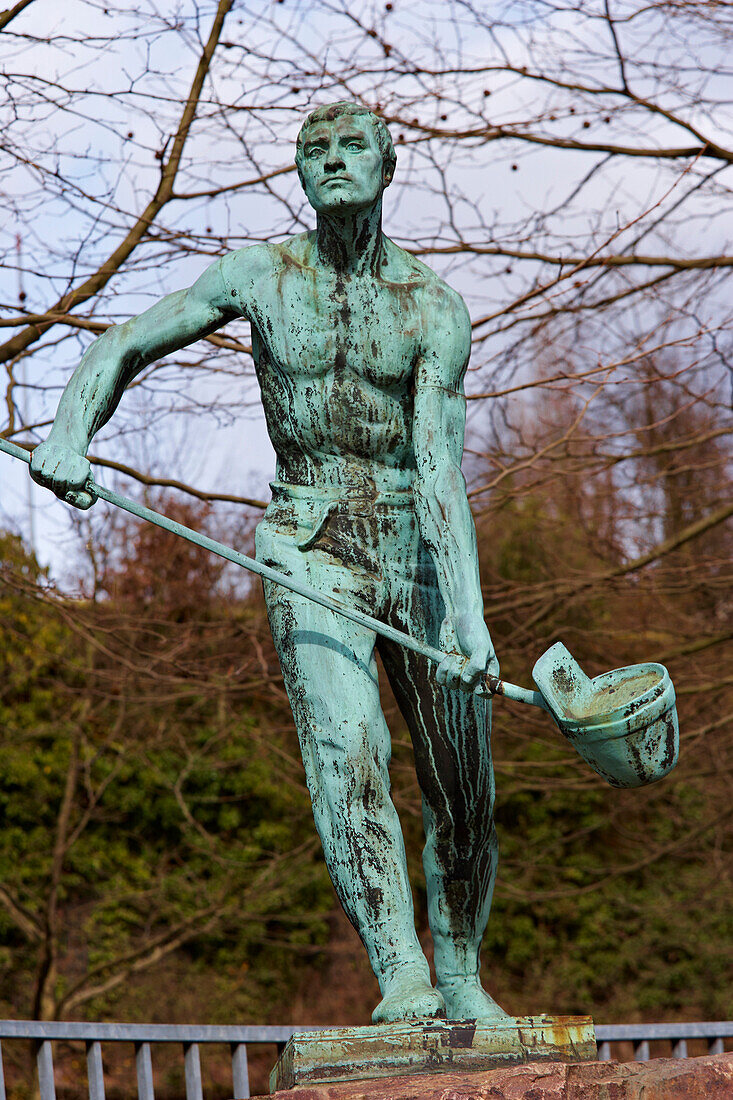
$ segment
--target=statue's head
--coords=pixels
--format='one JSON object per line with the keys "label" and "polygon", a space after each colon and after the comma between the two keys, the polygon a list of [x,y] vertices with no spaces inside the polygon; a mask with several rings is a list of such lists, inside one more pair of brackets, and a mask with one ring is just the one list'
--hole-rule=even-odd
{"label": "statue's head", "polygon": [[312,206],[319,213],[353,212],[373,206],[393,177],[396,161],[395,151],[389,131],[383,121],[366,107],[350,102],[339,102],[317,109],[308,115],[297,137],[295,161],[301,183]]}

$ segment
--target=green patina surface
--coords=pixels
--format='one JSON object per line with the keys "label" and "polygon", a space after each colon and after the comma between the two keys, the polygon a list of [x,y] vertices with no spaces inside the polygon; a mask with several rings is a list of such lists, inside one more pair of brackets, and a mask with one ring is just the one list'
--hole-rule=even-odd
{"label": "green patina surface", "polygon": [[[90,347],[63,394],[49,438],[33,453],[32,476],[78,507],[90,506],[86,452],[93,435],[111,416],[126,386],[146,364],[214,331],[234,317],[245,316],[252,324],[253,350],[267,424],[278,459],[272,501],[257,532],[257,559],[405,630],[418,640],[449,653],[434,676],[426,658],[403,649],[296,594],[264,582],[269,615],[297,725],[315,818],[335,888],[368,953],[384,997],[373,1016],[383,1022],[413,1017],[501,1018],[503,1013],[478,983],[479,948],[489,911],[498,858],[493,817],[494,783],[489,740],[490,700],[472,693],[485,671],[498,672],[482,606],[475,533],[461,469],[465,419],[463,379],[470,351],[470,318],[459,295],[381,232],[382,196],[394,173],[395,155],[387,129],[373,114],[348,104],[319,109],[307,118],[298,140],[295,163],[316,217],[316,229],[278,244],[247,248],[220,258],[188,289],[169,295],[140,316],[109,330]],[[389,792],[390,739],[379,701],[375,649],[377,644],[411,732],[423,796],[426,839],[424,857],[437,976],[437,990],[417,938],[401,828]]]}
{"label": "green patina surface", "polygon": [[[509,1021],[479,982],[479,949],[489,914],[497,864],[489,695],[480,689],[488,671],[490,691],[551,708],[564,733],[599,773],[626,786],[655,779],[676,761],[676,718],[671,683],[662,719],[654,696],[647,723],[633,696],[607,726],[616,749],[600,746],[586,752],[583,726],[599,724],[598,699],[577,700],[579,678],[596,685],[598,698],[620,681],[590,682],[568,655],[538,662],[534,674],[546,698],[502,683],[483,611],[475,532],[461,469],[465,423],[463,381],[470,350],[470,321],[461,297],[381,232],[382,196],[394,173],[395,156],[388,130],[375,115],[351,104],[337,104],[309,115],[297,140],[296,162],[301,182],[316,214],[316,229],[276,244],[245,248],[216,260],[190,288],[169,295],[141,315],[110,329],[89,348],[64,391],[49,438],[32,454],[31,475],[70,503],[85,509],[95,502],[86,452],[93,436],[114,412],[125,388],[146,365],[242,316],[251,321],[253,352],[268,428],[278,458],[272,500],[256,532],[256,550],[271,626],[298,732],[316,824],[335,889],[368,954],[383,995],[372,1016],[376,1023],[444,1016],[452,1020]],[[377,650],[411,733],[423,802],[425,870],[437,989],[416,934],[402,832],[389,792],[390,737],[378,698]],[[247,559],[207,539],[199,543],[247,566]],[[351,607],[358,622],[334,611],[331,601]],[[401,645],[395,630],[411,635],[412,647]],[[444,655],[435,674],[429,664],[439,649]],[[553,691],[541,680],[542,669],[552,673]],[[577,678],[563,689],[562,675]]]}
{"label": "green patina surface", "polygon": [[270,1076],[270,1092],[315,1084],[447,1072],[478,1072],[531,1062],[578,1062],[595,1060],[598,1052],[591,1017],[567,1017],[535,1016],[503,1020],[489,1025],[435,1021],[418,1025],[397,1024],[366,1028],[336,1028],[320,1031],[298,1031],[288,1042]]}

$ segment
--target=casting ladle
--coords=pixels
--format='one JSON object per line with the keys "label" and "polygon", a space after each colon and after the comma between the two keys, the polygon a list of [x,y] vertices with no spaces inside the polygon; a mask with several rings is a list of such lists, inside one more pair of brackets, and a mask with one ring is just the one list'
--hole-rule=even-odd
{"label": "casting ladle", "polygon": [[[664,665],[649,663],[620,668],[591,680],[559,641],[543,654],[535,665],[532,674],[539,691],[529,690],[487,674],[475,690],[482,694],[498,695],[549,711],[563,735],[598,774],[615,787],[637,787],[660,779],[676,765],[679,749],[679,734],[674,688]],[[90,477],[83,490],[105,501],[317,603],[382,636],[439,664],[446,654],[365,613],[342,604],[331,597],[244,554],[98,484]],[[0,438],[0,451],[29,464],[30,452],[6,440]]]}

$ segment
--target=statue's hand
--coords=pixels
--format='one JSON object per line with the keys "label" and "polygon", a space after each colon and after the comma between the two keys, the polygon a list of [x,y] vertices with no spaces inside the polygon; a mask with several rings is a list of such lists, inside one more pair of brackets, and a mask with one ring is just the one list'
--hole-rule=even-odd
{"label": "statue's hand", "polygon": [[442,684],[468,692],[473,691],[486,673],[498,677],[499,667],[490,634],[481,614],[465,614],[453,620],[446,618],[441,629],[441,648],[447,654],[437,669],[436,679]]}
{"label": "statue's hand", "polygon": [[91,468],[88,460],[66,445],[55,443],[49,439],[36,447],[31,457],[30,468],[30,475],[35,482],[50,489],[61,499],[81,509],[87,509],[97,500],[96,496],[85,487],[91,479]]}

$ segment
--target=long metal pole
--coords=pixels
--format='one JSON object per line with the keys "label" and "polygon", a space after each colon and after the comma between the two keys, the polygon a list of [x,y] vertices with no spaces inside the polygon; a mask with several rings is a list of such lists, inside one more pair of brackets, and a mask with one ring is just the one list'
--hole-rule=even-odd
{"label": "long metal pole", "polygon": [[[288,589],[438,664],[443,660],[446,654],[413,638],[409,635],[358,610],[344,605],[327,595],[250,557],[136,502],[102,486],[90,479],[83,488],[97,497],[246,569],[251,572]],[[476,689],[478,693],[499,694],[510,699],[549,710],[541,694],[504,681],[492,676],[486,676]],[[26,463],[30,464],[30,452],[0,437],[0,450]]]}

